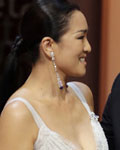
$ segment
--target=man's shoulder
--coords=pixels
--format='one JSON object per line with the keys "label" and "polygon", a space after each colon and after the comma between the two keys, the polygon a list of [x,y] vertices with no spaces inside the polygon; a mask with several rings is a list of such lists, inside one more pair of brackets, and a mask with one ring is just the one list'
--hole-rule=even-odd
{"label": "man's shoulder", "polygon": [[116,91],[116,89],[120,89],[120,72],[115,79],[112,86],[112,92],[115,88]]}

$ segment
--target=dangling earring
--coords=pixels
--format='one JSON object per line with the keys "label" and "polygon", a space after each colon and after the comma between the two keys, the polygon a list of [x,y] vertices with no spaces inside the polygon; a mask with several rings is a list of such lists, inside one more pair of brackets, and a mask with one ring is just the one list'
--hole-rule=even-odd
{"label": "dangling earring", "polygon": [[57,70],[57,67],[55,61],[55,57],[54,52],[50,52],[50,53],[52,60],[53,65],[55,70],[58,83],[59,89],[63,89],[63,84],[60,78],[60,76]]}

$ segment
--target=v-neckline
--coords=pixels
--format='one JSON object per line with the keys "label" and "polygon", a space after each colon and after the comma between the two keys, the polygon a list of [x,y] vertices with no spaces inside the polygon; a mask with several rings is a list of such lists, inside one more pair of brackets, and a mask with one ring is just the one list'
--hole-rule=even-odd
{"label": "v-neckline", "polygon": [[[39,114],[38,115],[43,126],[51,133],[58,136],[60,138],[66,143],[72,147],[77,148],[78,148],[77,145],[74,144],[74,143],[67,139],[63,136],[52,129],[50,129],[44,121]],[[78,95],[73,87],[73,86],[70,85],[73,85],[73,83],[69,83],[68,86],[70,86],[70,88],[71,88],[74,93],[81,102],[84,108],[85,108],[88,115],[90,119],[90,126],[93,136],[96,147],[97,149],[97,145],[94,133],[93,128],[91,122],[92,118],[91,120],[91,115],[92,115],[96,114],[94,112],[90,110],[90,112],[88,112],[88,111],[84,104]]]}
{"label": "v-neckline", "polygon": [[[55,135],[65,142],[65,143],[71,147],[76,149],[77,147],[78,149],[77,145],[76,145],[72,142],[63,136],[52,129],[49,128],[40,116],[41,115],[39,115],[41,123],[42,123],[43,127],[47,129],[50,133],[51,134]],[[38,135],[37,140],[39,137],[39,132]],[[39,128],[39,130],[40,130],[40,129]],[[36,140],[36,142],[37,142],[37,141]]]}
{"label": "v-neckline", "polygon": [[[81,149],[79,144],[78,143],[79,146],[76,145],[78,144],[74,144],[74,143],[63,136],[55,131],[49,128],[42,118],[41,118],[40,114],[36,111],[30,102],[25,99],[21,97],[17,97],[11,100],[12,101],[13,100],[14,102],[14,99],[21,101],[21,100],[25,101],[24,100],[31,105],[31,106],[37,114],[40,120],[40,121],[45,128],[51,133],[57,136],[61,139],[67,144],[71,147],[76,148],[74,149],[78,148],[76,149],[80,148]],[[88,114],[88,115],[90,118],[91,120],[91,117],[89,113],[88,112],[88,111],[85,106],[82,102],[80,98],[77,93],[76,93],[74,88],[72,88],[74,87],[70,85],[74,83],[70,83],[70,84],[67,85],[70,86],[74,93],[78,98],[81,102],[82,104],[85,108]],[[94,138],[95,144],[96,142],[93,129],[91,122],[90,120],[90,124],[91,128]],[[38,136],[36,139],[35,145],[36,144],[39,137],[40,128],[38,126],[39,129]],[[91,111],[91,113],[95,113],[93,112]],[[97,145],[96,146],[97,148]]]}

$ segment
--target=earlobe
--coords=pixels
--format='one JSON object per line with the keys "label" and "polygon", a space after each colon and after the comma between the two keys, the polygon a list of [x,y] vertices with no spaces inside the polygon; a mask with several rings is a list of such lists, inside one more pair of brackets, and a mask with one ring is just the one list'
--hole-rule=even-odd
{"label": "earlobe", "polygon": [[44,53],[46,55],[51,58],[51,53],[53,50],[53,39],[49,37],[44,37],[41,42],[41,46],[42,50]]}

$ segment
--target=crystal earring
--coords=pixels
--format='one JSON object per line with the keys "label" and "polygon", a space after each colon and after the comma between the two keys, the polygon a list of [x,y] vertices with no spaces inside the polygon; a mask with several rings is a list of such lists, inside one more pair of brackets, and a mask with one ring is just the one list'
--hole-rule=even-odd
{"label": "crystal earring", "polygon": [[63,84],[60,78],[60,76],[57,70],[57,67],[55,61],[55,56],[53,50],[50,54],[52,59],[52,61],[56,74],[58,85],[60,89],[63,89]]}

